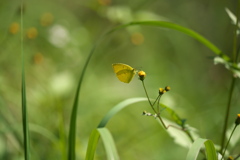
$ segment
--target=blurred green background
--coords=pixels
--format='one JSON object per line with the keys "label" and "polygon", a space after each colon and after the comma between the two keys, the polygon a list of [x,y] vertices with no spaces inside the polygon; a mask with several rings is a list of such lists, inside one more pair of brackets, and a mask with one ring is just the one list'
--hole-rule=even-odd
{"label": "blurred green background", "polygon": [[[67,159],[67,142],[72,105],[77,85],[82,68],[91,49],[104,33],[118,25],[133,21],[148,20],[161,20],[173,22],[196,31],[208,39],[225,53],[231,55],[234,27],[224,8],[229,8],[234,14],[237,1],[201,0],[170,0],[147,0],[130,1],[122,0],[50,0],[25,0],[23,18],[23,44],[25,56],[27,100],[31,139],[31,152],[33,160],[58,159]],[[168,85],[173,89],[162,97],[161,102],[173,108],[182,118],[186,118],[188,124],[197,129],[196,133],[201,137],[211,139],[216,144],[220,144],[220,140],[231,78],[231,74],[221,65],[213,65],[213,52],[195,40],[177,31],[143,26],[133,26],[118,31],[106,37],[97,48],[89,64],[82,86],[78,112],[76,149],[77,159],[84,159],[90,133],[98,124],[106,113],[116,104],[128,98],[145,96],[141,83],[136,76],[130,84],[124,84],[117,79],[112,69],[112,63],[123,63],[128,64],[135,68],[144,70],[147,74],[145,82],[148,91],[151,98],[156,98],[158,94],[158,88]],[[0,159],[18,160],[23,159],[21,103],[21,61],[20,2],[16,0],[1,0],[0,5],[0,85]],[[185,159],[188,149],[175,143],[173,138],[151,117],[140,116],[143,110],[151,111],[150,106],[146,102],[135,104],[116,115],[107,126],[114,138],[121,159],[125,160],[140,159],[138,160],[153,159],[171,160],[176,159]],[[239,110],[239,104],[238,100],[240,87],[238,82],[233,99],[233,105],[230,115],[229,124],[232,124]],[[104,149],[100,141],[95,159],[106,159]],[[240,147],[234,149],[239,152]]]}

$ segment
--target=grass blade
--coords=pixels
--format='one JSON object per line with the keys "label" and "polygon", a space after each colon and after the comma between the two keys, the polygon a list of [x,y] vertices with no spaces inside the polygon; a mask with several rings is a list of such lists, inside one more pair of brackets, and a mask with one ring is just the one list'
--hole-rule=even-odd
{"label": "grass blade", "polygon": [[115,144],[111,134],[107,128],[103,127],[104,128],[100,128],[93,130],[89,139],[88,145],[87,152],[85,160],[93,160],[94,158],[95,153],[99,138],[101,136],[106,151],[107,159],[110,160],[118,160],[119,158]]}
{"label": "grass blade", "polygon": [[206,152],[207,158],[209,160],[217,160],[217,157],[216,150],[212,141],[210,140],[199,138],[192,144],[192,146],[189,151],[187,156],[186,160],[196,160],[200,150],[203,144],[205,145]]}
{"label": "grass blade", "polygon": [[86,154],[86,156],[85,160],[92,160],[94,159],[95,151],[97,146],[98,140],[100,136],[100,135],[97,129],[94,129],[91,134],[89,139],[88,146]]}
{"label": "grass blade", "polygon": [[72,109],[70,124],[69,132],[68,155],[68,160],[75,160],[75,148],[76,130],[76,124],[77,116],[78,104],[79,94],[81,89],[81,85],[87,68],[89,62],[92,56],[97,45],[98,44],[95,44],[92,49],[88,56],[88,57],[85,63],[82,71],[80,77],[77,88],[75,95],[74,103]]}
{"label": "grass blade", "polygon": [[119,158],[115,144],[111,134],[108,129],[104,127],[105,128],[98,128],[98,132],[100,133],[102,139],[106,150],[106,155],[107,153],[108,160],[118,160]]}
{"label": "grass blade", "polygon": [[108,158],[113,159],[111,158],[118,159],[119,159],[115,146],[114,142],[110,133],[105,127],[109,120],[116,114],[123,109],[131,104],[144,101],[147,101],[147,98],[143,98],[139,97],[141,98],[133,98],[127,99],[121,102],[112,108],[104,117],[99,124],[97,129],[93,130],[89,139],[86,157],[85,159],[88,160],[93,160],[96,148],[100,134],[99,136],[99,132],[100,133],[103,139],[104,145],[105,146]]}
{"label": "grass blade", "polygon": [[105,127],[109,120],[116,114],[121,110],[126,107],[130,105],[131,104],[144,101],[147,101],[147,98],[129,98],[131,99],[127,99],[121,102],[112,108],[105,116],[100,123],[99,122],[98,128]]}
{"label": "grass blade", "polygon": [[117,30],[131,26],[135,25],[139,25],[152,26],[166,28],[176,30],[181,32],[197,40],[203,44],[211,50],[217,55],[223,58],[224,60],[228,61],[231,59],[225,54],[223,54],[221,50],[205,38],[203,36],[192,30],[181,26],[170,22],[160,21],[141,21],[137,22],[132,22],[127,24],[121,25],[116,27],[107,33],[111,33]]}
{"label": "grass blade", "polygon": [[26,98],[26,94],[25,77],[25,67],[24,69],[25,64],[24,59],[23,42],[23,4],[22,2],[21,9],[21,44],[22,62],[22,80],[21,89],[22,107],[22,124],[23,128],[24,148],[24,152],[25,160],[29,160],[30,158],[30,154],[29,137],[28,120],[27,107]]}

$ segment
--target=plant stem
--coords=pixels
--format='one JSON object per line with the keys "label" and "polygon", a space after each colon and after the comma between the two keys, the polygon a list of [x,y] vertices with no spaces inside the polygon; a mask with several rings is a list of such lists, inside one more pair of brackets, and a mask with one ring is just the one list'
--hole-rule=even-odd
{"label": "plant stem", "polygon": [[[144,81],[142,81],[142,82],[144,89],[146,95],[149,103],[151,107],[154,111],[156,114],[156,110],[154,108],[152,103],[151,102],[149,97],[145,86]],[[154,103],[155,103],[155,102],[154,101]]]}
{"label": "plant stem", "polygon": [[[192,142],[194,142],[194,140],[190,132],[183,127],[181,128],[171,125],[166,126],[160,115],[159,107],[161,95],[159,93],[159,95],[156,100],[155,100],[153,104],[151,102],[149,97],[145,86],[144,81],[142,81],[143,87],[148,100],[151,107],[155,113],[156,113],[158,118],[162,124],[165,129],[169,129],[167,128],[172,127],[182,131],[185,132]],[[154,106],[156,102],[158,103],[157,106],[157,112],[154,108]]]}
{"label": "plant stem", "polygon": [[236,78],[232,77],[231,87],[230,89],[228,101],[226,112],[224,124],[222,135],[221,142],[221,148],[220,153],[223,153],[224,144],[225,144],[226,131],[227,129],[229,116],[231,104],[233,92],[235,84],[235,79]]}
{"label": "plant stem", "polygon": [[240,0],[238,0],[237,8],[236,15],[237,21],[236,19],[235,29],[233,43],[233,55],[232,53],[233,62],[236,63],[237,61],[238,53],[237,49],[238,51],[237,47],[238,37],[238,32],[237,34],[238,30],[239,16],[240,1]]}
{"label": "plant stem", "polygon": [[160,107],[159,109],[160,105],[160,100],[161,96],[157,96],[159,97],[157,101],[157,114],[160,114]]}
{"label": "plant stem", "polygon": [[[222,136],[221,141],[221,146],[220,153],[223,153],[223,151],[225,140],[226,132],[228,124],[228,120],[230,111],[232,96],[234,88],[235,83],[235,79],[236,78],[232,77],[231,87],[230,89],[228,102],[226,112],[224,124]],[[239,17],[238,13],[239,15],[240,1],[240,0],[238,0],[237,11],[236,15],[237,19],[236,21],[235,28],[233,43],[233,51],[232,58],[234,63],[236,63],[238,55],[237,46],[238,33],[237,35],[238,27]]]}
{"label": "plant stem", "polygon": [[231,134],[229,138],[223,153],[222,156],[222,160],[224,159],[224,156],[226,151],[231,138],[232,138],[232,136],[237,126],[236,124],[234,128],[235,129],[233,129]]}

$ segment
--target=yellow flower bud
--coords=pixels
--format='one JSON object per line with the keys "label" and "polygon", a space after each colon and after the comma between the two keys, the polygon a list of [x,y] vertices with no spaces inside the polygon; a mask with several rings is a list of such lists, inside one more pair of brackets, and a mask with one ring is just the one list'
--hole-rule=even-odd
{"label": "yellow flower bud", "polygon": [[138,74],[140,80],[143,81],[145,79],[146,75],[147,74],[143,71],[139,71]]}
{"label": "yellow flower bud", "polygon": [[171,88],[168,86],[166,86],[165,89],[166,91],[170,91]]}
{"label": "yellow flower bud", "polygon": [[161,95],[165,93],[167,91],[165,89],[161,88],[159,88],[159,94]]}
{"label": "yellow flower bud", "polygon": [[227,160],[233,160],[235,159],[231,156],[229,156]]}
{"label": "yellow flower bud", "polygon": [[235,124],[238,125],[240,124],[240,114],[237,114],[237,117],[235,121]]}

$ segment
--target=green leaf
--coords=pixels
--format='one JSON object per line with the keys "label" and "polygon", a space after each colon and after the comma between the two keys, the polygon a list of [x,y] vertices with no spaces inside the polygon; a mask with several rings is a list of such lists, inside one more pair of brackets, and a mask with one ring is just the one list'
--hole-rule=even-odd
{"label": "green leaf", "polygon": [[[167,106],[161,103],[160,106],[161,104],[161,108],[162,107],[169,113],[170,117],[169,119],[168,117],[168,119],[173,121],[177,124],[183,128],[185,128],[185,122],[186,120],[185,119],[181,119],[180,117],[174,110]],[[164,110],[163,111],[164,113]]]}
{"label": "green leaf", "polygon": [[158,27],[167,28],[179,31],[197,40],[201,43],[203,44],[211,50],[217,55],[221,57],[227,61],[230,61],[230,58],[225,54],[223,54],[221,50],[209,41],[204,37],[196,32],[192,30],[181,26],[170,22],[160,21],[140,21],[138,22],[133,22],[118,26],[119,27],[116,27],[107,33],[108,34],[120,29],[135,25],[139,25],[152,26]]}
{"label": "green leaf", "polygon": [[203,144],[205,145],[206,155],[207,159],[210,160],[217,160],[218,158],[217,159],[217,154],[216,150],[212,141],[207,139],[198,138],[192,145],[187,155],[187,156],[186,160],[196,160],[198,156],[199,152],[200,151],[202,146],[203,146]]}
{"label": "green leaf", "polygon": [[131,104],[144,101],[147,101],[147,98],[129,98],[131,99],[127,99],[121,102],[112,108],[105,116],[100,123],[99,122],[98,128],[105,127],[109,120],[116,114],[123,109]]}
{"label": "green leaf", "polygon": [[118,160],[119,158],[115,144],[111,134],[108,129],[104,127],[105,128],[98,128],[98,132],[99,132],[103,141],[106,151],[108,160]]}
{"label": "green leaf", "polygon": [[86,156],[85,160],[93,160],[94,158],[96,148],[98,143],[98,138],[99,140],[100,135],[97,129],[94,129],[91,134],[89,139],[88,146],[86,154]]}
{"label": "green leaf", "polygon": [[70,126],[69,130],[69,134],[68,153],[68,160],[75,160],[75,148],[76,130],[77,113],[78,107],[78,101],[81,88],[81,86],[86,70],[92,56],[94,52],[97,45],[97,42],[93,47],[86,60],[82,71],[80,77],[76,91],[73,105],[71,115]]}
{"label": "green leaf", "polygon": [[30,158],[30,153],[29,136],[28,120],[27,105],[26,94],[25,77],[25,63],[24,58],[23,43],[23,12],[22,14],[23,7],[23,3],[21,6],[21,44],[22,62],[22,85],[21,90],[22,108],[22,120],[23,132],[24,150],[24,154],[25,160],[29,160]]}
{"label": "green leaf", "polygon": [[85,160],[93,160],[94,158],[95,153],[99,138],[101,136],[106,151],[107,159],[110,160],[118,160],[119,158],[115,144],[111,134],[108,129],[104,127],[105,128],[100,128],[93,130],[89,139],[87,151]]}

